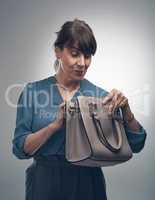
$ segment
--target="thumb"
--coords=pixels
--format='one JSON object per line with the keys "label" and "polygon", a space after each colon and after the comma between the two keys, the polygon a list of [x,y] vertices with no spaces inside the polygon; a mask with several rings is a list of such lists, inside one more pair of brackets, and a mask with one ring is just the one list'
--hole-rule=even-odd
{"label": "thumb", "polygon": [[63,102],[58,106],[62,107],[65,106],[66,102],[65,101]]}
{"label": "thumb", "polygon": [[60,104],[60,109],[63,109],[64,113],[66,110],[66,101],[64,101],[64,102]]}

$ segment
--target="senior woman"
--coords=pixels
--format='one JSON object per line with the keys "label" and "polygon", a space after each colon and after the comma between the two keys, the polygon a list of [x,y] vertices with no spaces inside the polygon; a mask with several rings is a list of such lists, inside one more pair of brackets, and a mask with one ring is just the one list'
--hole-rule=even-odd
{"label": "senior woman", "polygon": [[110,93],[92,83],[84,78],[87,71],[91,63],[92,56],[95,54],[97,45],[94,35],[90,26],[83,21],[77,19],[66,22],[57,33],[57,38],[54,44],[56,57],[55,66],[56,74],[45,79],[29,83],[24,88],[19,98],[18,102],[16,124],[13,141],[13,153],[20,159],[26,159],[33,158],[33,162],[26,170],[26,200],[81,200],[85,199],[92,200],[107,200],[104,175],[100,167],[89,167],[73,165],[66,160],[65,155],[65,110],[64,112],[65,101],[69,100],[74,101],[78,95],[105,97],[102,104],[109,104],[109,114],[116,108],[121,107],[123,111],[125,122],[125,128],[127,137],[132,150],[136,154],[143,149],[146,137],[146,133],[144,129],[135,118],[133,113],[130,108],[127,98],[119,90],[113,89]]}

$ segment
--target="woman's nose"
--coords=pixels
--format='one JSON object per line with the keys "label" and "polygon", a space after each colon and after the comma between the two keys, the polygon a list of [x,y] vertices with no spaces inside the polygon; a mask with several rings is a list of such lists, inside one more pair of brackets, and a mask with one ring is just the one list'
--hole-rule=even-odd
{"label": "woman's nose", "polygon": [[78,65],[84,66],[85,64],[85,59],[84,55],[81,54],[78,59]]}

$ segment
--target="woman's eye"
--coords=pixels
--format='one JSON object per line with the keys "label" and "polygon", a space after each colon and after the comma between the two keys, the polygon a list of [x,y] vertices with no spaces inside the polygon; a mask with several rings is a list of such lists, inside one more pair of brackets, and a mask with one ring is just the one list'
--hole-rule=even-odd
{"label": "woman's eye", "polygon": [[[74,57],[77,57],[81,55],[81,52],[75,51],[71,51],[71,55]],[[89,54],[85,54],[84,57],[86,59],[88,59],[92,56]]]}
{"label": "woman's eye", "polygon": [[88,59],[92,56],[90,55],[85,55],[85,58]]}
{"label": "woman's eye", "polygon": [[79,53],[76,51],[72,51],[72,53],[71,51],[72,55],[77,55]]}
{"label": "woman's eye", "polygon": [[72,56],[76,57],[77,56],[79,55],[78,52],[71,52]]}

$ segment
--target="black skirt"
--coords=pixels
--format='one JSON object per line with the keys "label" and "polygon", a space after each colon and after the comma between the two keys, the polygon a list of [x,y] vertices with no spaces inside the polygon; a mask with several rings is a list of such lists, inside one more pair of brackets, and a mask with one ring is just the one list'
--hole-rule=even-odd
{"label": "black skirt", "polygon": [[35,158],[33,163],[26,169],[25,196],[25,200],[107,200],[106,193],[106,189],[104,176],[101,167],[91,167],[79,166],[71,164],[67,161],[63,155],[53,155],[51,156],[43,157],[39,157]]}

